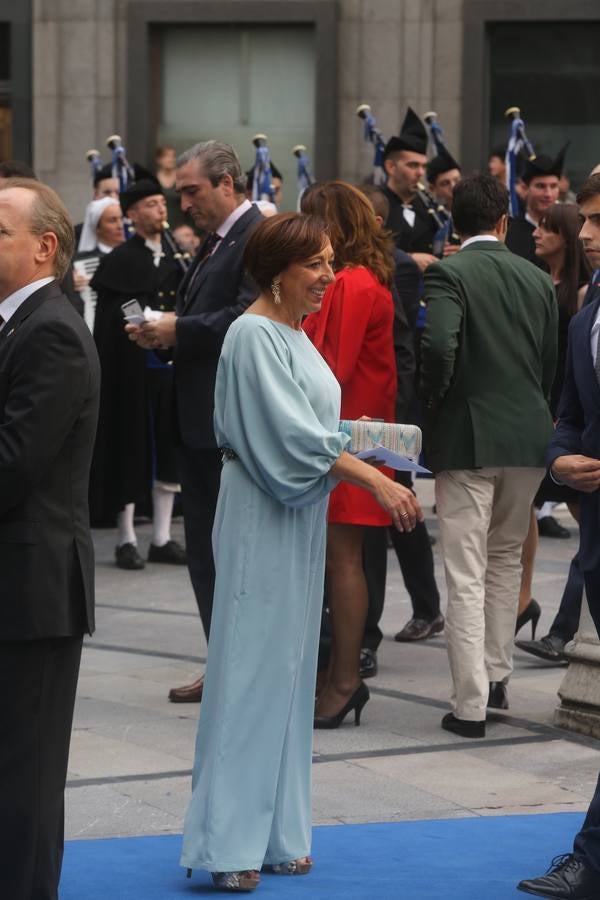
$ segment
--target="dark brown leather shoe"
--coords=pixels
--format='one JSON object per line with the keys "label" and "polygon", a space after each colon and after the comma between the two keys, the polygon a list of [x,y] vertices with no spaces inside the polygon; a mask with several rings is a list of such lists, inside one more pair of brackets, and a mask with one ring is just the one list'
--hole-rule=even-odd
{"label": "dark brown leather shoe", "polygon": [[174,688],[169,691],[168,697],[169,701],[176,703],[190,703],[201,702],[202,698],[204,682],[203,674],[200,678],[190,684],[178,688]]}
{"label": "dark brown leather shoe", "polygon": [[432,621],[416,618],[411,618],[401,631],[396,634],[394,640],[398,642],[412,642],[426,639],[444,630],[444,617],[440,614]]}

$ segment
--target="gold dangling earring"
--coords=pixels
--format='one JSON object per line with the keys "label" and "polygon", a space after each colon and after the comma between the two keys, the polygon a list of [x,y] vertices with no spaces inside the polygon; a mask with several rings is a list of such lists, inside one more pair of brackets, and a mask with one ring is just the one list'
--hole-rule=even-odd
{"label": "gold dangling earring", "polygon": [[277,279],[273,279],[271,286],[271,292],[273,296],[274,303],[277,305],[281,305],[281,298],[280,283]]}

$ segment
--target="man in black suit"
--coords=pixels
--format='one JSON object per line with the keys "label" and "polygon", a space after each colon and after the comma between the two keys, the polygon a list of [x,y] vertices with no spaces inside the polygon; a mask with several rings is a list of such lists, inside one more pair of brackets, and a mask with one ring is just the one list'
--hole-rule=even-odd
{"label": "man in black suit", "polygon": [[544,154],[540,154],[534,159],[526,162],[521,179],[527,188],[524,214],[511,220],[506,237],[506,245],[511,251],[524,258],[546,271],[547,267],[541,258],[536,255],[533,234],[543,214],[559,199],[559,180],[564,163],[566,148],[564,146],[554,159]]}
{"label": "man in black suit", "polygon": [[[440,613],[440,598],[435,579],[432,549],[425,524],[420,522],[412,532],[402,533],[391,527],[389,532],[410,598],[413,612],[411,619],[396,636],[396,640],[407,642],[428,639],[443,629],[444,620]],[[419,306],[420,274],[418,265],[409,254],[395,247],[394,258],[395,263],[393,296],[395,308],[394,333],[398,381],[396,403],[396,422],[414,422],[415,334]],[[366,528],[363,556],[369,596],[369,604],[361,654],[361,677],[376,675],[377,668],[376,653],[383,636],[379,625],[384,605],[387,564],[387,545],[388,529],[375,527]],[[376,186],[363,184],[359,189],[370,199],[378,224],[382,227],[389,217],[389,205],[386,194]],[[396,472],[396,480],[412,490],[412,479],[409,473]]]}
{"label": "man in black suit", "polygon": [[[215,377],[222,343],[229,326],[255,298],[258,292],[243,276],[243,252],[250,232],[262,219],[260,212],[245,196],[246,178],[233,148],[221,142],[209,141],[194,146],[180,156],[177,162],[176,183],[183,212],[189,212],[197,227],[208,233],[179,290],[175,314],[163,316],[159,321],[145,324],[142,328],[127,327],[131,338],[147,348],[173,347],[178,434],[181,446],[181,477],[188,566],[205,634],[209,638],[214,582],[214,568],[211,537],[221,472],[221,457],[216,444],[213,427]],[[170,690],[169,699],[173,702],[198,702],[202,697],[203,677],[191,684]]]}
{"label": "man in black suit", "polygon": [[14,179],[0,188],[0,587],[0,896],[12,900],[56,900],[63,852],[64,793],[73,710],[83,636],[94,629],[93,584],[94,561],[88,514],[88,480],[97,419],[99,392],[99,364],[91,334],[58,285],[70,263],[73,249],[73,227],[64,207],[52,189],[32,179]]}
{"label": "man in black suit", "polygon": [[[568,351],[563,392],[559,409],[559,419],[548,451],[548,460],[553,478],[581,492],[580,511],[580,541],[579,560],[584,579],[589,608],[597,630],[600,636],[600,543],[598,539],[598,525],[600,518],[600,299],[596,298],[576,315],[570,325]],[[562,857],[547,875],[521,882],[518,887],[527,893],[559,900],[596,900],[600,895],[600,778],[584,824],[575,839],[573,853]],[[584,221],[580,234],[586,254],[594,267],[600,266],[600,175],[592,175],[584,184],[577,198]]]}

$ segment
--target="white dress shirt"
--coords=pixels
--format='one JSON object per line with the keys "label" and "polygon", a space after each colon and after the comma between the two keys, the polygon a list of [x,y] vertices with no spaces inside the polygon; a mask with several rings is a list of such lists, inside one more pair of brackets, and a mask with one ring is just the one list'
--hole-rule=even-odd
{"label": "white dress shirt", "polygon": [[0,302],[0,317],[4,320],[0,324],[0,330],[4,327],[19,308],[35,291],[55,280],[53,276],[39,279],[26,285],[7,297],[4,301]]}
{"label": "white dress shirt", "polygon": [[494,235],[488,234],[480,234],[482,235],[477,235],[467,238],[461,245],[460,250],[461,250],[468,246],[468,245],[477,241],[493,241],[498,242],[498,238]]}
{"label": "white dress shirt", "polygon": [[[598,344],[598,336],[600,332],[600,305],[592,326],[590,338],[590,347],[594,366],[596,363],[596,359]],[[1,311],[1,305],[0,307],[0,313]]]}
{"label": "white dress shirt", "polygon": [[216,230],[216,233],[221,239],[214,249],[221,244],[233,226],[252,206],[251,202],[246,198],[228,217]]}

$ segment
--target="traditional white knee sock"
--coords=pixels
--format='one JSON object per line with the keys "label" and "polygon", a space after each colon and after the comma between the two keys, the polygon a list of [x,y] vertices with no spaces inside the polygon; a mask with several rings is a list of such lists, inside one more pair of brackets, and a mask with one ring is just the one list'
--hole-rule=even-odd
{"label": "traditional white knee sock", "polygon": [[131,543],[137,546],[137,540],[134,527],[134,519],[135,503],[128,503],[118,515],[117,520],[118,533],[117,540],[117,545],[120,547],[127,543]]}
{"label": "traditional white knee sock", "polygon": [[154,486],[152,491],[153,505],[153,534],[152,543],[156,546],[160,547],[165,545],[171,538],[171,523],[175,494],[171,491],[158,486]]}
{"label": "traditional white knee sock", "polygon": [[555,503],[546,500],[540,508],[535,510],[535,515],[538,520],[545,517],[553,515],[552,514]]}

